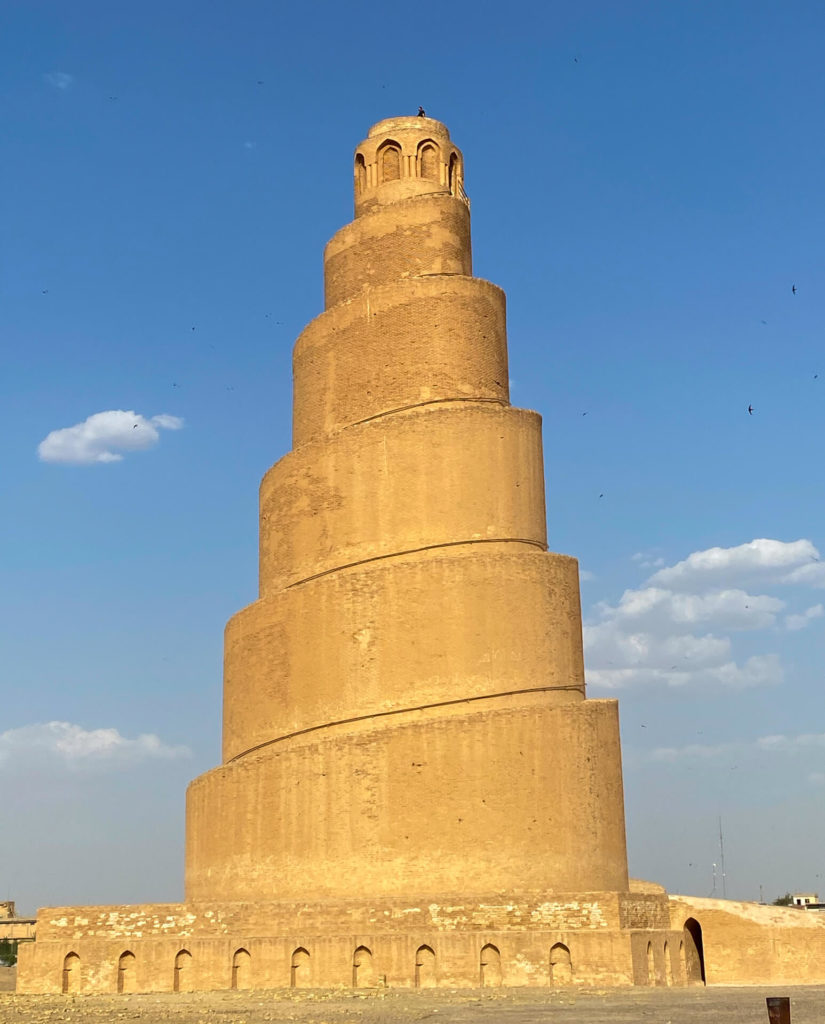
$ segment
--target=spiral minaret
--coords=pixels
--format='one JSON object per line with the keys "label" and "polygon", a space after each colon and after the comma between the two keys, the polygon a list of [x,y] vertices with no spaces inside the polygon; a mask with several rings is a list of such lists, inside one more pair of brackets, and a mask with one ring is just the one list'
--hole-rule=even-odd
{"label": "spiral minaret", "polygon": [[326,310],[303,331],[294,348],[294,448],[267,472],[260,488],[260,594],[226,628],[223,764],[193,781],[187,796],[186,899],[181,903],[40,908],[34,941],[20,948],[18,992],[117,993],[278,987],[662,985],[823,982],[825,923],[797,910],[669,895],[656,883],[628,880],[617,704],[585,697],[577,563],[547,550],[540,418],[509,403],[504,293],[472,275],[469,211],[462,156],[440,121],[404,116],[378,122],[355,153],[355,220],[335,234],[325,250]]}
{"label": "spiral minaret", "polygon": [[382,897],[416,899],[424,893],[626,890],[627,876],[616,702],[585,700],[577,563],[547,550],[540,416],[509,405],[505,297],[497,286],[472,276],[469,203],[463,190],[464,162],[443,124],[427,117],[398,117],[376,123],[355,153],[355,219],[331,238],[324,258],[326,310],[301,333],[294,348],[293,449],[266,473],[260,488],[260,597],[231,620],[226,629],[223,764],[191,784],[188,801],[186,898],[230,900]]}

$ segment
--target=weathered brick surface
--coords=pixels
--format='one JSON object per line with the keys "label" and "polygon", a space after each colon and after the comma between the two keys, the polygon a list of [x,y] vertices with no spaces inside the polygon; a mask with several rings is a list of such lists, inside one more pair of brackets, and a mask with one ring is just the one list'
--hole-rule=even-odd
{"label": "weathered brick surface", "polygon": [[701,924],[707,981],[711,984],[731,984],[743,981],[767,983],[822,983],[825,979],[825,915],[796,908],[765,906],[753,903],[674,896],[669,899],[672,924],[677,928],[688,918],[693,918]]}
{"label": "weathered brick surface", "polygon": [[486,400],[509,404],[509,391],[504,292],[490,283],[474,277],[437,275],[426,277],[410,277],[367,290],[319,315],[301,334],[295,346],[293,360],[294,381],[293,442],[295,447],[360,421],[418,405],[442,401]]}
{"label": "weathered brick surface", "polygon": [[[461,897],[408,906],[389,901],[305,904],[181,904],[87,908],[50,908],[40,912],[40,933],[36,946],[24,960],[19,992],[58,992],[63,985],[66,957],[73,956],[72,992],[117,992],[120,962],[129,955],[135,991],[172,991],[176,983],[175,965],[183,951],[187,956],[186,986],[207,989],[232,988],[232,963],[240,949],[248,954],[249,982],[257,987],[352,985],[356,950],[368,950],[372,982],[407,988],[421,983],[418,951],[424,946],[432,956],[432,973],[423,983],[449,987],[472,987],[487,970],[487,984],[532,985],[630,984],[632,977],[629,937],[616,931],[617,902],[614,893],[594,893],[552,900],[466,902]],[[570,975],[552,977],[550,952],[561,943],[570,954]],[[306,951],[305,974],[292,972],[296,950]],[[495,948],[496,963],[482,965],[490,946]]]}
{"label": "weathered brick surface", "polygon": [[470,217],[467,205],[449,194],[435,194],[408,199],[360,218],[343,228],[328,243],[325,253],[325,296],[327,309],[356,296],[365,289],[383,285],[407,278],[431,275],[471,275]]}
{"label": "weathered brick surface", "polygon": [[619,903],[621,927],[633,930],[644,929],[656,929],[667,930],[670,926],[669,914],[667,902],[660,896],[653,894],[634,894],[622,895]]}

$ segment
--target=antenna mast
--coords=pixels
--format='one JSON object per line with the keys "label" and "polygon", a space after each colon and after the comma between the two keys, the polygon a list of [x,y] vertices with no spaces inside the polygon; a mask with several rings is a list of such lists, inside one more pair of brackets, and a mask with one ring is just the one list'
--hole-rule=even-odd
{"label": "antenna mast", "polygon": [[720,863],[722,887],[722,898],[726,899],[726,879],[722,823],[721,815],[719,818],[719,835],[720,857]]}

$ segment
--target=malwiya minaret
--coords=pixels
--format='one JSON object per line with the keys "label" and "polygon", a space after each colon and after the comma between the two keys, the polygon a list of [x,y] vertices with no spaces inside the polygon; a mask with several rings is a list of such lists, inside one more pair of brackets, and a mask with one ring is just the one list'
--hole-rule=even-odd
{"label": "malwiya minaret", "polygon": [[295,344],[293,449],[267,472],[260,488],[260,598],[230,621],[226,632],[223,765],[192,783],[188,799],[186,899],[237,900],[400,897],[454,893],[477,896],[513,891],[624,890],[628,888],[616,701],[585,701],[577,562],[547,550],[540,416],[509,405],[505,296],[498,287],[472,276],[469,207],[462,185],[463,161],[444,124],[410,116],[378,122],[355,153],[356,216],[325,247],[325,311],[305,329]]}
{"label": "malwiya minaret", "polygon": [[187,798],[185,903],[132,906],[45,908],[38,914],[37,941],[21,953],[20,991],[151,991],[317,985],[606,985],[825,980],[825,927],[812,914],[667,895],[661,885],[628,881],[617,702],[585,699],[577,563],[547,549],[540,418],[509,403],[504,293],[473,275],[463,159],[443,123],[424,117],[399,117],[376,123],[355,153],[355,220],[335,234],[324,252],[326,310],[303,331],[294,348],[294,448],[267,472],[260,487],[260,594],[226,628],[223,763],[191,784]]}

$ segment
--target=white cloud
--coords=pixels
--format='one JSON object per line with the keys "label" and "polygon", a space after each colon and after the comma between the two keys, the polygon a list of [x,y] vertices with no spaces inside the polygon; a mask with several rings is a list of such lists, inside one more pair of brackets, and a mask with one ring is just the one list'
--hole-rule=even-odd
{"label": "white cloud", "polygon": [[739,689],[763,686],[772,686],[782,684],[784,673],[778,654],[764,654],[750,657],[741,665],[732,661],[709,671],[710,679],[730,688]]}
{"label": "white cloud", "polygon": [[[740,584],[751,580],[761,586],[800,583],[825,586],[825,564],[818,562],[818,550],[807,538],[789,542],[758,538],[740,546],[699,550],[674,565],[658,568],[641,587],[626,590],[615,605],[603,601],[595,605],[583,629],[588,682],[595,687],[611,690],[633,686],[722,686],[733,690],[782,683],[783,668],[777,653],[757,653],[743,661],[737,658],[731,635],[737,632],[773,629],[781,624],[789,631],[798,630],[825,614],[824,605],[815,605],[802,614],[786,613],[786,601],[770,594],[750,592]],[[631,558],[638,565],[654,564],[651,552],[638,551]]]}
{"label": "white cloud", "polygon": [[685,685],[691,678],[690,674],[685,672],[673,672],[640,668],[610,668],[606,669],[588,669],[586,675],[587,685],[602,690],[616,690],[625,689],[636,686],[647,686],[664,685],[674,687]]}
{"label": "white cloud", "polygon": [[731,689],[744,689],[761,686],[778,685],[783,681],[784,673],[780,660],[775,654],[753,656],[740,665],[732,660],[713,666],[695,666],[685,667],[675,664],[666,669],[640,667],[596,669],[587,669],[587,684],[599,689],[614,690],[640,686],[666,686],[672,688],[690,685],[710,688],[721,685]]}
{"label": "white cloud", "polygon": [[631,556],[631,560],[635,561],[643,568],[658,568],[665,565],[665,559],[661,556],[656,556],[652,553],[646,552],[636,552]]}
{"label": "white cloud", "polygon": [[788,630],[793,631],[797,631],[806,627],[812,620],[825,616],[825,608],[821,603],[808,608],[803,614],[790,614],[785,617],[785,625]]}
{"label": "white cloud", "polygon": [[809,561],[783,576],[779,582],[786,584],[797,584],[818,587],[825,587],[825,562],[817,560]]}
{"label": "white cloud", "polygon": [[689,744],[682,747],[664,747],[656,748],[647,755],[649,759],[655,761],[674,762],[684,758],[691,759],[703,758],[708,759],[752,752],[775,754],[793,754],[825,747],[825,734],[799,734],[794,736],[778,735],[763,736],[752,740],[735,740],[712,745]]}
{"label": "white cloud", "polygon": [[733,657],[731,638],[710,632],[695,634],[688,627],[702,622],[727,628],[758,628],[774,621],[772,598],[748,599],[756,603],[751,623],[744,617],[752,612],[738,609],[739,596],[732,603],[728,595],[678,595],[651,589],[644,591],[626,591],[619,605],[614,607],[601,602],[595,609],[604,621],[583,626],[588,683],[594,687],[612,690],[645,685],[676,687],[688,685],[719,686],[736,689],[779,684],[783,679],[783,669],[775,654],[755,655],[739,665]]}
{"label": "white cloud", "polygon": [[741,751],[745,745],[740,743],[732,742],[713,745],[690,744],[683,747],[665,747],[655,748],[648,756],[650,760],[655,761],[673,763],[683,758],[694,759],[711,759],[736,753]]}
{"label": "white cloud", "polygon": [[760,738],[757,742],[761,749],[770,750],[793,751],[809,748],[825,747],[825,733],[817,734],[806,733],[793,736],[787,736],[783,734],[771,735]]}
{"label": "white cloud", "polygon": [[66,722],[54,721],[25,726],[0,733],[0,764],[12,758],[52,757],[70,765],[99,764],[150,759],[188,757],[190,753],[187,747],[166,745],[154,734],[142,734],[133,740],[123,737],[116,728],[86,730],[82,726]]}
{"label": "white cloud", "polygon": [[45,81],[50,85],[58,89],[65,91],[73,84],[74,76],[65,72],[59,71],[54,71],[44,75]]}
{"label": "white cloud", "polygon": [[111,410],[93,414],[80,424],[50,432],[38,447],[38,455],[42,461],[80,465],[121,461],[123,457],[121,453],[148,449],[155,445],[160,438],[159,429],[180,429],[183,425],[183,419],[167,414],[160,414],[148,419],[133,411]]}
{"label": "white cloud", "polygon": [[734,582],[759,575],[779,578],[785,573],[783,581],[798,582],[787,578],[791,572],[818,559],[819,552],[810,541],[805,539],[789,542],[767,539],[756,539],[745,544],[728,548],[716,547],[691,553],[687,558],[673,566],[661,569],[652,576],[648,582],[673,589],[694,589],[698,587],[729,586]]}
{"label": "white cloud", "polygon": [[180,429],[183,425],[183,419],[169,414],[158,414],[151,418],[151,423],[156,426],[165,429]]}
{"label": "white cloud", "polygon": [[604,615],[616,621],[650,626],[667,624],[675,628],[690,628],[703,623],[712,623],[717,627],[748,630],[765,628],[775,623],[776,615],[784,606],[784,601],[768,596],[755,596],[738,589],[714,591],[704,594],[691,594],[654,587],[625,591],[615,609],[604,603],[596,607]]}
{"label": "white cloud", "polygon": [[593,625],[585,625],[583,630],[588,659],[599,666],[621,668],[641,667],[649,669],[672,670],[720,665],[730,658],[730,642],[728,638],[715,637],[711,634],[700,636],[689,633],[652,632],[627,629],[624,623],[613,620]]}

